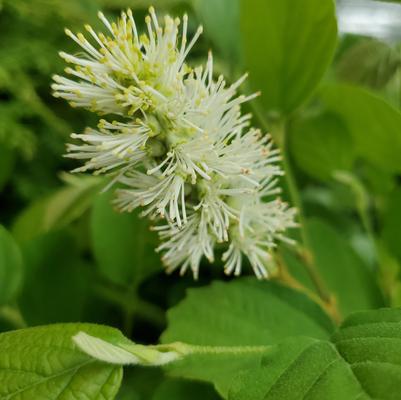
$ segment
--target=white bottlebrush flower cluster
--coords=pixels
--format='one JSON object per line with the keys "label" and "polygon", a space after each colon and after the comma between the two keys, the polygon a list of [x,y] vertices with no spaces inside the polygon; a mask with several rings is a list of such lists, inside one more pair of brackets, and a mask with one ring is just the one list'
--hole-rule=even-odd
{"label": "white bottlebrush flower cluster", "polygon": [[278,151],[273,149],[269,136],[250,126],[250,115],[241,113],[241,104],[257,96],[237,96],[237,90],[246,76],[229,86],[221,75],[216,81],[213,76],[213,59],[210,53],[206,65],[190,68],[184,61],[203,29],[199,28],[187,44],[187,16],[183,16],[182,29],[180,20],[166,16],[161,26],[152,7],[146,19],[147,34],[139,35],[131,10],[123,12],[117,23],[110,23],[101,12],[99,16],[108,30],[107,34],[97,33],[87,25],[90,41],[81,33],[66,32],[84,51],[75,55],[60,53],[61,57],[73,67],[65,70],[69,77],[54,76],[54,95],[68,100],[73,107],[84,107],[103,115],[113,114],[116,121],[101,119],[96,130],[89,128],[82,134],[72,134],[73,139],[80,139],[80,144],[69,144],[68,157],[84,160],[86,164],[75,171],[91,170],[96,174],[113,174],[112,183],[120,183],[121,189],[117,189],[115,204],[120,211],[129,211],[142,206],[144,214],[157,222],[155,227],[162,242],[158,249],[169,272],[179,268],[183,274],[189,267],[196,278],[203,255],[212,263],[216,244],[226,243],[227,249],[223,256],[226,274],[241,274],[242,256],[246,256],[258,277],[267,277],[270,253],[277,239],[283,239],[283,232],[294,225],[294,210],[273,196],[278,193],[277,177],[283,173],[276,164],[279,159]]}

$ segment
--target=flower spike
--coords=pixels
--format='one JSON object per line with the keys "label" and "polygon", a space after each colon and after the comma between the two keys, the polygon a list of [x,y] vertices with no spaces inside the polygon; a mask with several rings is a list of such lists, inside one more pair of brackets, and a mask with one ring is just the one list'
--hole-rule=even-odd
{"label": "flower spike", "polygon": [[65,71],[68,77],[55,75],[52,87],[55,96],[67,100],[72,106],[86,108],[105,117],[99,121],[97,129],[87,128],[84,133],[70,135],[76,142],[67,146],[67,156],[84,162],[75,171],[91,171],[95,174],[110,174],[114,177],[108,188],[115,183],[121,184],[116,191],[115,204],[119,210],[129,212],[136,208],[142,208],[142,215],[152,219],[161,241],[158,250],[168,273],[178,269],[182,275],[189,269],[197,279],[202,258],[214,262],[214,249],[217,244],[226,244],[226,250],[223,256],[225,273],[238,275],[242,272],[243,258],[247,258],[257,277],[268,277],[271,254],[277,240],[285,240],[285,230],[295,226],[294,219],[295,211],[276,197],[279,192],[276,178],[283,174],[277,163],[280,159],[278,151],[274,149],[269,136],[250,126],[251,115],[241,112],[241,105],[255,98],[259,93],[246,96],[237,94],[237,90],[247,77],[247,73],[229,86],[223,76],[214,79],[212,52],[209,53],[206,65],[192,68],[186,63],[186,58],[202,32],[201,26],[188,41],[188,17],[184,15],[182,21],[165,16],[163,20],[158,19],[153,6],[145,20],[145,33],[139,35],[132,10],[123,11],[117,22],[111,22],[99,11],[99,17],[105,26],[105,33],[96,33],[89,25],[84,26],[89,37],[66,30],[66,34],[81,47],[84,53],[70,54],[61,51],[60,55],[69,65]]}

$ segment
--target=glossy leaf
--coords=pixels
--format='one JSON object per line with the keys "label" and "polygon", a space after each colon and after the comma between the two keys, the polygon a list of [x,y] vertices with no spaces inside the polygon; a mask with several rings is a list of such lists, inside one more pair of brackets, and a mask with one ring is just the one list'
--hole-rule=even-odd
{"label": "glossy leaf", "polygon": [[302,104],[312,93],[320,81],[332,58],[337,39],[337,31],[334,4],[333,0],[241,0],[241,29],[243,36],[243,47],[245,67],[250,71],[250,81],[253,89],[262,91],[262,103],[265,111],[273,115],[282,114],[287,115]]}

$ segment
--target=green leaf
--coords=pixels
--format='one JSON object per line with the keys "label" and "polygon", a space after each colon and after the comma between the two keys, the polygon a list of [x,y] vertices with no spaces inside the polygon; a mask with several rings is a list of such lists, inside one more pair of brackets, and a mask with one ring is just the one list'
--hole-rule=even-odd
{"label": "green leaf", "polygon": [[10,302],[14,300],[21,287],[24,273],[23,263],[20,249],[8,231],[4,227],[0,225],[0,306]]}
{"label": "green leaf", "polygon": [[135,343],[127,339],[116,341],[112,341],[89,334],[82,330],[71,338],[77,346],[84,352],[97,360],[113,364],[126,365],[162,366],[176,362],[195,355],[206,356],[209,360],[219,358],[222,356],[240,357],[245,354],[260,354],[268,350],[270,346],[210,346],[194,345],[181,342],[148,346]]}
{"label": "green leaf", "polygon": [[396,185],[396,177],[387,173],[387,172],[370,163],[365,162],[358,171],[362,179],[372,195],[387,196],[393,190]]}
{"label": "green leaf", "polygon": [[238,62],[240,55],[240,32],[238,28],[240,15],[239,10],[239,0],[193,0],[194,8],[204,26],[204,32],[215,44],[219,51],[224,57],[232,62]]}
{"label": "green leaf", "polygon": [[[139,345],[126,339],[112,342],[80,331],[73,340],[81,350],[97,360],[114,364],[125,365],[161,366],[169,364],[177,364],[182,367],[181,360],[186,361],[185,365],[189,372],[184,376],[201,380],[214,381],[227,384],[239,368],[253,367],[255,361],[268,350],[270,346],[209,346],[195,345],[179,342],[150,346]],[[192,365],[194,361],[197,371],[194,376]],[[206,371],[201,370],[200,366],[204,366]]]}
{"label": "green leaf", "polygon": [[311,176],[318,179],[325,180],[332,178],[333,173],[338,170],[347,170],[351,169],[354,158],[353,140],[346,126],[341,119],[330,113],[326,113],[318,116],[295,121],[291,126],[290,137],[290,150],[295,160],[299,167]]}
{"label": "green leaf", "polygon": [[265,110],[272,115],[289,114],[303,103],[311,94],[318,84],[331,61],[337,41],[337,30],[334,5],[333,0],[241,0],[241,28],[243,35],[243,47],[245,65],[249,69],[251,86],[256,90],[262,90],[262,102]]}
{"label": "green leaf", "polygon": [[13,229],[14,236],[20,241],[25,241],[53,230],[65,227],[78,218],[89,208],[93,201],[95,194],[99,191],[101,181],[97,178],[89,176],[81,177],[70,177],[67,175],[63,178],[67,180],[68,185],[58,190],[52,194],[31,204],[19,215],[14,224]]}
{"label": "green leaf", "polygon": [[239,371],[252,368],[259,364],[261,358],[268,350],[265,348],[249,348],[245,345],[243,351],[235,349],[233,352],[210,354],[205,354],[199,353],[187,356],[182,360],[165,367],[167,373],[173,377],[180,377],[192,380],[209,382],[213,384],[217,392],[224,398],[227,396],[228,390],[233,380]]}
{"label": "green leaf", "polygon": [[311,219],[306,225],[311,242],[312,249],[318,269],[329,290],[336,296],[341,315],[346,316],[351,312],[363,309],[377,308],[383,306],[383,299],[372,272],[357,255],[344,237],[329,225],[318,219]]}
{"label": "green leaf", "polygon": [[82,330],[110,341],[124,340],[123,335],[115,329],[98,325],[80,324],[62,324],[50,326],[32,328],[0,334],[0,400],[13,399],[17,400],[40,399],[55,400],[96,399],[113,400],[118,390],[122,377],[122,370],[120,366],[104,364],[92,359],[77,348],[71,339],[75,334]]}
{"label": "green leaf", "polygon": [[[229,393],[228,400],[234,400],[310,400],[314,399],[341,400],[357,399],[361,392],[351,374],[346,368],[343,361],[331,343],[310,338],[299,337],[289,339],[278,345],[267,355],[263,359],[260,367],[246,372],[238,376]],[[335,393],[330,387],[335,387]]]}
{"label": "green leaf", "polygon": [[315,286],[306,268],[301,259],[298,255],[294,253],[293,249],[290,249],[284,246],[280,246],[279,253],[285,266],[292,277],[294,278],[305,287],[313,292],[315,290]]}
{"label": "green leaf", "polygon": [[14,221],[12,228],[12,232],[15,238],[20,242],[26,241],[31,239],[39,235],[44,232],[43,226],[43,222],[46,211],[47,202],[47,198],[45,199],[41,199],[32,203],[25,209],[22,212]]}
{"label": "green leaf", "polygon": [[367,160],[388,172],[393,173],[397,173],[401,172],[401,164],[399,161],[399,154],[401,154],[401,113],[385,101],[364,89],[342,84],[332,84],[325,87],[321,95],[323,100],[329,111],[337,113],[346,123],[354,141],[356,155]]}
{"label": "green leaf", "polygon": [[67,185],[52,196],[47,203],[46,208],[46,212],[43,223],[45,231],[53,229],[59,229],[67,225],[82,215],[91,205],[95,196],[100,189],[102,182],[99,178],[90,176],[81,176],[79,177],[67,175],[64,176]]}
{"label": "green leaf", "polygon": [[[272,282],[257,282],[253,280],[239,279],[228,283],[214,282],[211,286],[198,289],[191,289],[183,302],[169,311],[168,318],[168,328],[162,336],[162,342],[183,341],[191,344],[213,346],[251,346],[270,345],[276,343],[286,336],[301,335],[308,335],[318,338],[326,338],[332,329],[332,323],[320,308],[303,294]],[[225,394],[233,377],[239,370],[253,366],[260,358],[262,352],[261,353],[223,354],[212,358],[208,355],[197,354],[168,367],[169,374],[213,382],[220,393]]]}
{"label": "green leaf", "polygon": [[384,43],[376,40],[368,39],[363,39],[347,50],[343,55],[336,68],[339,78],[349,82],[365,85],[375,89],[381,88],[389,82],[396,72],[401,64],[401,60],[400,56],[396,50]]}
{"label": "green leaf", "polygon": [[72,322],[82,319],[89,291],[90,275],[88,267],[80,258],[75,242],[72,237],[64,232],[54,232],[36,238],[24,243],[22,247],[26,270],[26,277],[24,286],[19,297],[19,306],[27,322],[31,325],[45,324],[55,322]]}
{"label": "green leaf", "polygon": [[[168,311],[168,328],[161,337],[163,342],[183,341],[194,344],[203,345],[263,345],[275,343],[283,338],[283,335],[309,335],[319,338],[325,338],[333,327],[331,322],[324,312],[313,302],[303,294],[273,282],[258,281],[251,279],[237,279],[229,283],[213,282],[210,286],[196,289],[190,289],[186,298],[179,304]],[[192,315],[197,315],[196,319],[189,325],[188,321]],[[281,321],[272,325],[271,320]]]}
{"label": "green leaf", "polygon": [[94,254],[101,273],[106,277],[115,283],[135,286],[148,276],[161,269],[161,265],[160,258],[155,251],[157,244],[157,237],[149,228],[149,224],[147,220],[139,217],[137,212],[129,213],[119,213],[113,209],[111,204],[112,198],[112,193],[105,193],[96,197],[91,216],[91,234]]}
{"label": "green leaf", "polygon": [[260,367],[238,376],[230,391],[229,400],[313,400],[318,399],[339,400],[370,399],[395,400],[399,398],[399,388],[401,384],[401,309],[382,309],[353,314],[345,320],[341,327],[333,336],[330,342],[307,338],[293,338],[280,344],[263,358]]}

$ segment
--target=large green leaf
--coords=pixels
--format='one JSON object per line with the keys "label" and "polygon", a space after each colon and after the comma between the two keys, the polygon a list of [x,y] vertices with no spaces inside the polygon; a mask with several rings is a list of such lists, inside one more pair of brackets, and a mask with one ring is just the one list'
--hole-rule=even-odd
{"label": "large green leaf", "polygon": [[363,89],[343,84],[332,84],[325,87],[321,94],[323,101],[329,110],[336,113],[341,116],[347,125],[354,140],[356,155],[366,159],[381,168],[388,172],[395,173],[401,172],[401,164],[398,157],[401,153],[401,113],[385,101],[373,94]]}
{"label": "large green leaf", "polygon": [[[181,341],[197,345],[216,346],[251,346],[270,345],[276,343],[286,336],[307,335],[318,338],[326,338],[332,329],[332,325],[329,319],[318,306],[301,293],[271,282],[257,282],[253,280],[240,279],[229,283],[214,282],[210,287],[190,290],[186,299],[170,311],[168,317],[169,321],[168,328],[162,337],[163,343]],[[169,374],[214,382],[219,393],[225,393],[233,377],[238,370],[250,367],[258,362],[262,353],[249,353],[244,353],[216,355],[213,359],[208,355],[194,355],[169,367]]]}
{"label": "large green leaf", "polygon": [[104,364],[93,359],[78,349],[72,341],[72,337],[82,330],[110,341],[124,340],[124,338],[120,332],[112,328],[102,326],[85,324],[66,324],[32,328],[0,334],[0,400],[29,400],[33,399],[64,400],[88,399],[93,400],[113,400],[120,385],[122,377],[122,370],[121,366]]}
{"label": "large green leaf", "polygon": [[156,271],[161,269],[161,265],[160,258],[155,251],[157,244],[157,236],[149,230],[149,224],[147,220],[139,217],[137,212],[129,213],[120,213],[113,209],[111,202],[112,200],[112,193],[105,193],[98,196],[94,204],[91,216],[91,234],[94,253],[99,269],[104,276],[116,283],[136,286],[142,280]]}
{"label": "large green leaf", "polygon": [[241,0],[241,26],[243,41],[244,62],[250,73],[250,81],[254,90],[262,90],[262,101],[266,111],[272,114],[288,114],[300,105],[313,91],[321,79],[332,58],[336,43],[336,20],[333,0]]}
{"label": "large green leaf", "polygon": [[372,272],[366,264],[362,261],[351,247],[345,238],[340,235],[335,229],[321,220],[317,219],[311,219],[306,225],[311,241],[312,250],[314,254],[316,264],[319,271],[331,292],[336,296],[341,314],[345,316],[352,312],[364,309],[376,308],[383,306],[383,300],[379,289],[376,283]]}
{"label": "large green leaf", "polygon": [[[353,381],[352,374],[347,369],[338,353],[331,343],[310,338],[302,337],[289,339],[278,345],[267,355],[263,359],[260,367],[245,372],[237,377],[229,393],[228,400],[235,400],[309,400],[313,399],[344,400],[357,399],[360,392],[358,384]],[[330,392],[330,387],[335,387],[335,394]]]}
{"label": "large green leaf", "polygon": [[[289,336],[302,334],[324,339],[332,328],[332,324],[324,312],[313,302],[303,294],[273,282],[263,282],[243,278],[228,283],[218,282],[213,282],[210,286],[196,289],[190,289],[186,298],[168,313],[169,325],[162,337],[163,342],[183,341],[189,343],[201,345],[263,345],[275,343],[283,338],[283,335]],[[190,317],[196,314],[196,320]],[[193,323],[187,323],[191,319]]]}
{"label": "large green leaf", "polygon": [[23,264],[20,250],[13,238],[5,228],[0,225],[0,306],[14,300],[15,297],[21,286],[23,277]]}
{"label": "large green leaf", "polygon": [[293,338],[279,345],[264,357],[259,368],[244,373],[236,379],[229,396],[229,400],[316,400],[320,399],[337,400],[373,399],[394,400],[399,399],[399,388],[401,384],[401,309],[382,309],[373,311],[356,313],[347,318],[341,327],[333,336],[330,342],[307,338]]}
{"label": "large green leaf", "polygon": [[352,138],[346,126],[341,119],[331,113],[326,113],[318,116],[295,121],[291,126],[290,137],[290,149],[298,166],[311,176],[319,179],[326,180],[332,178],[333,173],[338,170],[350,170],[354,157],[354,151]]}

